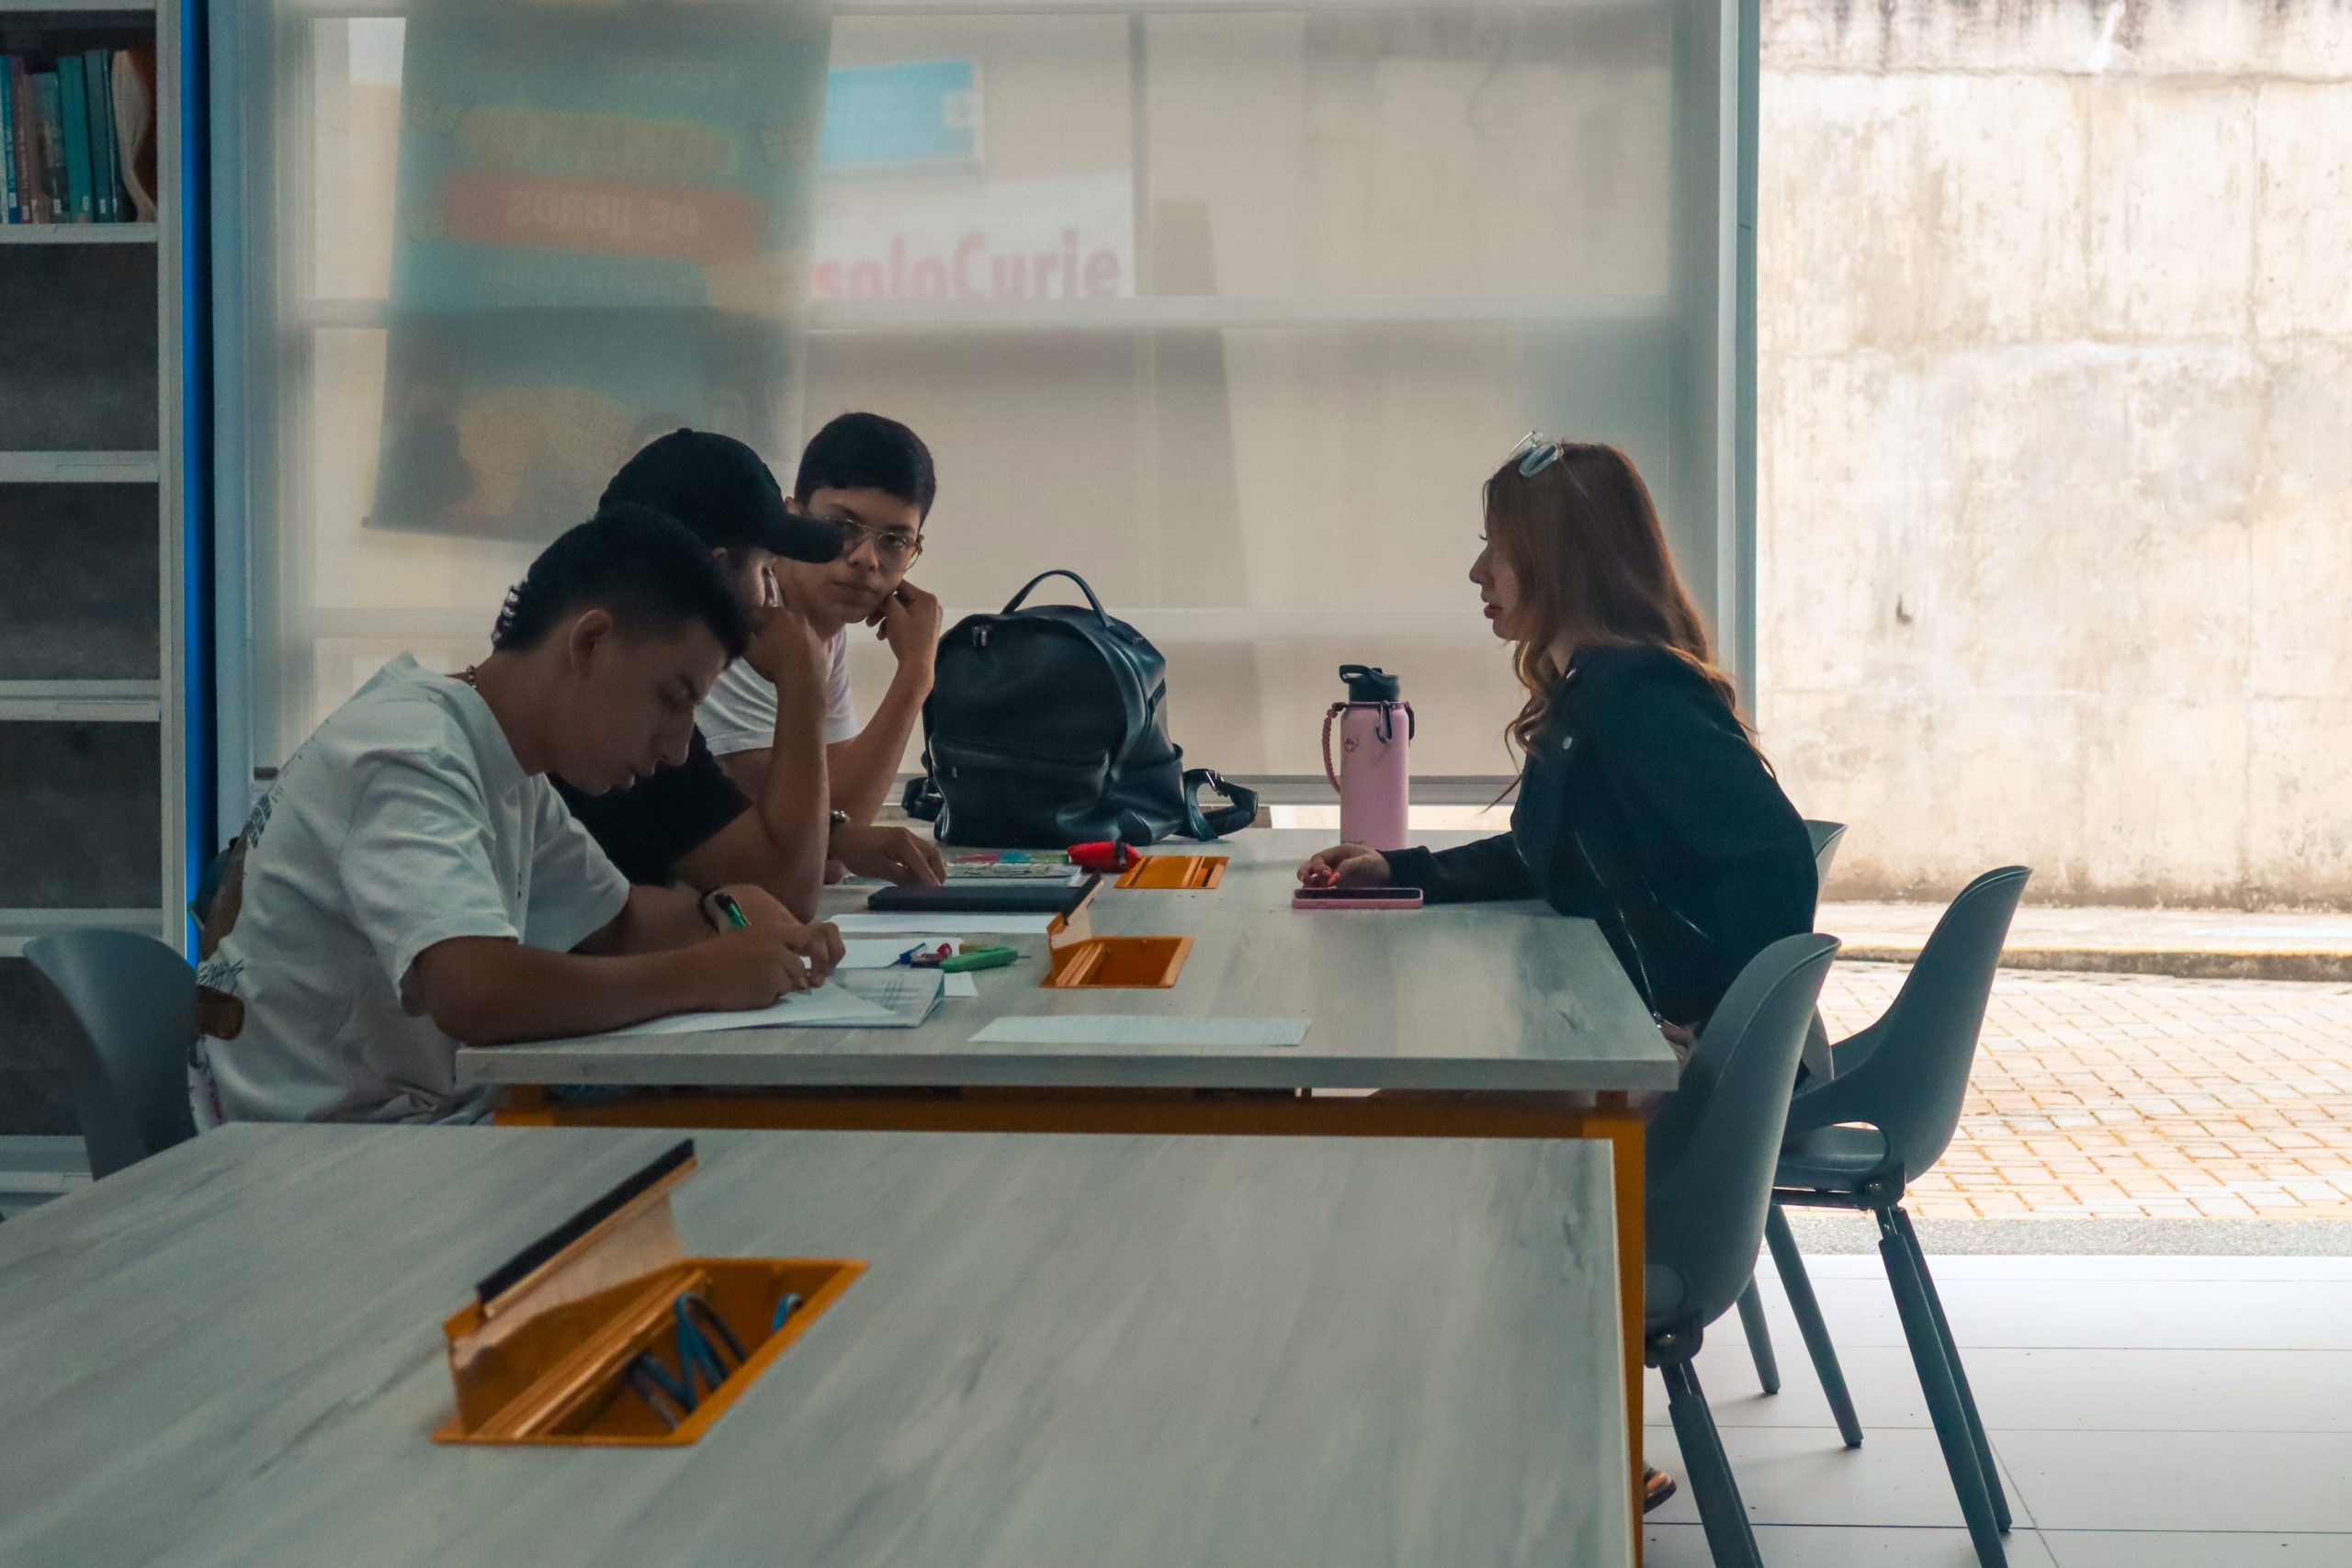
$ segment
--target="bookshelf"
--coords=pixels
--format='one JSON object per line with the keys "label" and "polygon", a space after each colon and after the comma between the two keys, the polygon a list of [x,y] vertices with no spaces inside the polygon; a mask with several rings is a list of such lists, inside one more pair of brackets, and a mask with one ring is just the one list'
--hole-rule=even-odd
{"label": "bookshelf", "polygon": [[177,5],[0,0],[0,52],[38,55],[149,45],[157,51],[156,160],[163,209],[156,222],[0,224],[0,1145],[47,1144],[77,1132],[70,1109],[46,1066],[45,1018],[21,951],[36,936],[88,925],[138,931],[180,946],[184,939],[185,801],[182,455]]}

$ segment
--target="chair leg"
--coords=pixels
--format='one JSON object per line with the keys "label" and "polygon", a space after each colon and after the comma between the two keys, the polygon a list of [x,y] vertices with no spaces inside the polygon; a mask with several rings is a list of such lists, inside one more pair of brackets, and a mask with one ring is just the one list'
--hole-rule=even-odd
{"label": "chair leg", "polygon": [[1873,1211],[1882,1229],[1880,1249],[1905,1333],[1948,1470],[1981,1568],[2007,1568],[2000,1532],[1959,1396],[1911,1253],[1887,1212]]}
{"label": "chair leg", "polygon": [[1850,1450],[1862,1446],[1862,1431],[1837,1354],[1783,1209],[1775,1202],[1769,1211],[1765,1236],[1785,1292],[1795,1316],[1822,1387],[1846,1446]]}
{"label": "chair leg", "polygon": [[1659,1369],[1668,1394],[1669,1413],[1678,1438],[1684,1472],[1691,1485],[1714,1568],[1761,1568],[1760,1558],[1746,1510],[1694,1368],[1687,1361],[1667,1363]]}
{"label": "chair leg", "polygon": [[1762,1391],[1767,1396],[1780,1393],[1781,1381],[1769,1325],[1755,1277],[1752,1273],[1737,1303],[1739,1314]]}
{"label": "chair leg", "polygon": [[2007,1534],[2012,1527],[2011,1513],[1955,1339],[1952,1335],[1924,1254],[1908,1213],[1898,1204],[1893,1209],[1893,1218],[1914,1259],[1933,1323],[1948,1363],[2000,1530]]}

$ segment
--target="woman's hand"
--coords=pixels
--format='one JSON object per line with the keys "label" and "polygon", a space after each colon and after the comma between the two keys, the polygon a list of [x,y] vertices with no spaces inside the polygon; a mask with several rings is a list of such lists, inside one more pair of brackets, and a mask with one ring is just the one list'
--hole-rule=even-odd
{"label": "woman's hand", "polygon": [[1305,887],[1315,889],[1387,886],[1391,883],[1389,862],[1379,852],[1361,844],[1344,843],[1318,852],[1299,867],[1298,879]]}

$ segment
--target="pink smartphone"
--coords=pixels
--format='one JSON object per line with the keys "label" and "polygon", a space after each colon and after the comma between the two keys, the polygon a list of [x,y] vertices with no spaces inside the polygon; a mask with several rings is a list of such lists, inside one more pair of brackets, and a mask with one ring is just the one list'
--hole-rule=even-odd
{"label": "pink smartphone", "polygon": [[1353,888],[1300,888],[1294,893],[1295,910],[1363,909],[1408,910],[1423,907],[1423,890],[1412,887],[1387,886]]}

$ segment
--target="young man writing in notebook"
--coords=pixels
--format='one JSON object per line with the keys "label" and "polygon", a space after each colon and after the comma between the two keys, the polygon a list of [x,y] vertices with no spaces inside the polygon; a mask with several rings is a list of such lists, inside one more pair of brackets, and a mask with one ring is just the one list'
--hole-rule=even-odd
{"label": "young man writing in notebook", "polygon": [[486,660],[456,677],[434,673],[403,654],[325,721],[287,763],[243,834],[242,874],[212,909],[199,978],[199,1119],[425,1121],[478,1115],[482,1100],[455,1084],[455,1048],[601,1032],[674,1011],[758,1009],[820,979],[841,954],[833,928],[803,926],[757,886],[729,887],[721,898],[630,885],[568,812],[547,775],[559,770],[588,791],[614,790],[684,758],[695,705],[747,637],[741,612],[702,544],[675,521],[640,508],[611,507],[556,540],[510,596]]}
{"label": "young man writing in notebook", "polygon": [[[939,602],[905,578],[922,548],[922,530],[937,490],[933,459],[924,444],[902,423],[854,412],[833,419],[809,442],[797,472],[792,504],[796,513],[838,527],[846,545],[832,561],[780,561],[776,573],[784,603],[803,616],[823,642],[827,661],[824,728],[832,808],[851,825],[869,823],[890,793],[932,682],[942,620]],[[778,717],[778,689],[741,662],[724,675],[703,707],[700,722],[712,750],[741,786],[757,795],[781,756],[769,740]],[[846,661],[849,627],[867,626],[890,649],[898,665],[889,687],[870,718],[861,726],[851,698]]]}
{"label": "young man writing in notebook", "polygon": [[707,888],[734,882],[757,883],[801,918],[811,918],[828,861],[895,882],[936,883],[942,867],[936,849],[904,829],[873,827],[838,812],[827,739],[840,649],[825,646],[798,605],[779,596],[776,579],[781,571],[829,570],[843,554],[844,529],[793,511],[766,465],[742,442],[707,432],[680,430],[654,440],[621,468],[605,491],[605,502],[633,502],[666,513],[695,532],[726,578],[753,627],[748,648],[722,681],[748,670],[742,679],[769,694],[756,734],[761,752],[774,763],[739,784],[715,759],[699,728],[692,735],[685,761],[627,789],[598,796],[566,788],[566,802],[632,881]]}

